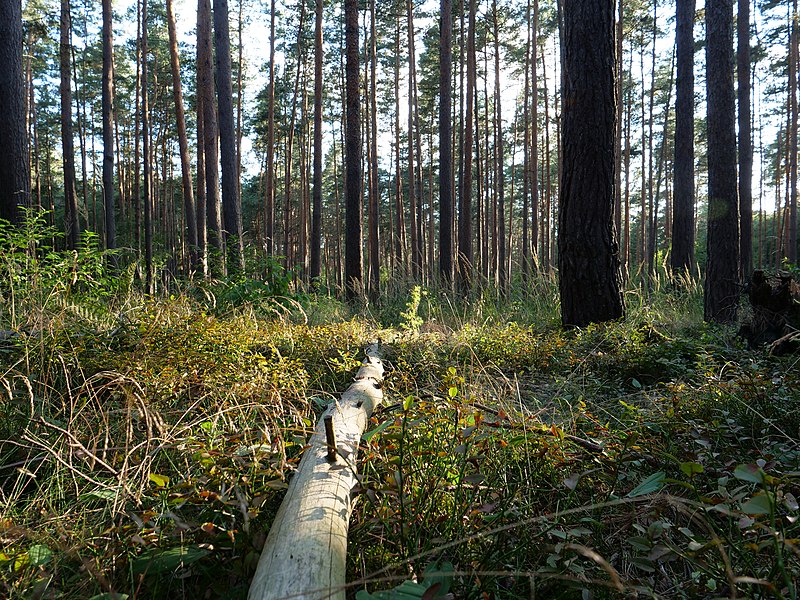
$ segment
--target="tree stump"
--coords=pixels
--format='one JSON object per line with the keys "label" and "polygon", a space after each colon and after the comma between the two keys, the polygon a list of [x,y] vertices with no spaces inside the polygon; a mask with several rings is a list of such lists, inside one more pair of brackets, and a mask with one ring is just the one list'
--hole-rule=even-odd
{"label": "tree stump", "polygon": [[[354,502],[351,494],[356,484],[356,464],[359,442],[373,411],[382,401],[383,368],[380,341],[367,348],[364,362],[356,374],[354,383],[346,390],[339,401],[331,404],[322,416],[303,456],[268,534],[248,595],[249,600],[263,600],[283,598],[314,599],[331,598],[344,600],[347,541],[349,522]],[[326,421],[333,434],[335,441],[326,436]]]}
{"label": "tree stump", "polygon": [[748,296],[752,309],[752,316],[749,322],[743,324],[740,330],[740,335],[747,340],[749,347],[756,348],[768,343],[771,355],[782,355],[798,350],[800,339],[800,286],[787,271],[781,271],[775,276],[766,275],[763,270],[755,270],[748,291]]}

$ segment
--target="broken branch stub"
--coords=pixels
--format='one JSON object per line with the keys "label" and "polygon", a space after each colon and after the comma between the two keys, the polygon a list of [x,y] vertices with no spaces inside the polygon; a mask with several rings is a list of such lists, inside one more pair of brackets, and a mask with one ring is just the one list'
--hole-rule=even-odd
{"label": "broken branch stub", "polygon": [[[338,401],[329,406],[318,423],[268,534],[248,595],[248,600],[271,600],[280,598],[317,599],[344,599],[348,527],[354,501],[350,495],[356,484],[356,461],[359,442],[373,411],[382,401],[383,367],[380,344],[376,343],[365,349],[366,356],[351,385]],[[325,418],[330,418],[333,432],[326,434]],[[336,453],[329,456],[329,443],[332,439]]]}

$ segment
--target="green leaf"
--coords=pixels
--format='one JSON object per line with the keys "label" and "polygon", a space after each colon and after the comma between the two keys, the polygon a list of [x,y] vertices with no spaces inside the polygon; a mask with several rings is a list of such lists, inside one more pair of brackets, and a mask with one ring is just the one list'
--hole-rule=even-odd
{"label": "green leaf", "polygon": [[742,504],[741,509],[745,514],[753,515],[766,514],[770,514],[772,510],[772,501],[768,494],[761,494],[754,497]]}
{"label": "green leaf", "polygon": [[154,483],[158,487],[164,487],[169,484],[170,478],[167,476],[154,473],[149,473],[149,480]]}
{"label": "green leaf", "polygon": [[371,438],[385,430],[391,423],[391,421],[386,421],[377,427],[368,432],[363,433],[361,438],[365,441],[369,441]]}
{"label": "green leaf", "polygon": [[118,494],[112,490],[98,488],[98,489],[87,492],[81,495],[80,498],[84,500],[96,499],[103,500],[114,500]]}
{"label": "green leaf", "polygon": [[694,475],[699,474],[704,472],[704,467],[698,463],[692,462],[682,462],[680,465],[680,469],[686,476],[691,478]]}
{"label": "green leaf", "polygon": [[194,546],[183,546],[164,550],[157,550],[147,551],[132,561],[132,571],[134,575],[138,575],[146,573],[149,575],[156,575],[174,571],[179,568],[188,565],[201,559],[208,555],[210,551]]}
{"label": "green leaf", "polygon": [[649,494],[658,491],[664,486],[665,473],[661,471],[651,474],[625,496],[629,498],[632,498]]}
{"label": "green leaf", "polygon": [[457,386],[450,386],[448,390],[448,394],[450,398],[454,398],[458,395],[458,390]]}
{"label": "green leaf", "polygon": [[408,411],[411,407],[412,406],[414,401],[414,398],[411,394],[404,399],[403,404],[403,409],[404,411]]}
{"label": "green leaf", "polygon": [[128,600],[129,596],[130,595],[113,592],[105,592],[91,597],[89,600]]}
{"label": "green leaf", "polygon": [[453,564],[447,560],[440,563],[431,563],[425,570],[423,574],[423,582],[429,589],[429,591],[433,590],[436,585],[440,586],[430,598],[438,598],[443,597],[449,592],[453,577],[453,573],[455,569]]}
{"label": "green leaf", "polygon": [[29,548],[28,553],[28,557],[32,565],[37,566],[43,566],[52,560],[52,552],[49,547],[42,545],[34,545]]}
{"label": "green leaf", "polygon": [[758,466],[754,464],[743,464],[736,467],[733,474],[738,479],[755,483],[762,484],[765,482],[765,472]]}

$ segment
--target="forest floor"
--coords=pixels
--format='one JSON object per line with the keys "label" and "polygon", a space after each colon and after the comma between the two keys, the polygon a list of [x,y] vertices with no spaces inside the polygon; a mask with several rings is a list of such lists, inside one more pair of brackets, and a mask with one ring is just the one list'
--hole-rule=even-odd
{"label": "forest floor", "polygon": [[775,358],[743,346],[734,329],[703,324],[699,291],[629,291],[627,320],[565,332],[558,326],[556,286],[547,282],[505,301],[486,293],[463,304],[418,288],[399,291],[356,313],[328,297],[277,298],[244,284],[202,284],[158,300],[132,294],[123,274],[115,274],[113,290],[91,265],[80,266],[82,285],[62,278],[76,263],[34,264],[35,274],[11,279],[1,307],[4,324],[0,358],[0,598],[245,598],[264,538],[320,411],[347,387],[367,341],[379,335],[390,341],[384,403],[364,436],[359,497],[351,523],[348,582],[360,598],[413,597],[376,593],[415,579],[422,587],[438,581],[425,597],[440,597],[448,587],[455,598],[647,597],[670,598],[755,597],[796,598],[800,568],[800,405],[798,356]]}

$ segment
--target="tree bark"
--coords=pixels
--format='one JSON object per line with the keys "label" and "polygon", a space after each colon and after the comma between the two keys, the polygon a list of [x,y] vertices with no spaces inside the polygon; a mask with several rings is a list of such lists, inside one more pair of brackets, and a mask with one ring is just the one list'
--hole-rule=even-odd
{"label": "tree bark", "polygon": [[615,54],[614,39],[614,0],[565,0],[563,12],[564,24],[564,43],[562,73],[563,166],[560,195],[559,234],[558,239],[562,322],[564,326],[580,326],[619,318],[624,315],[623,299],[620,291],[618,247],[613,228],[614,184],[614,136],[615,132],[614,77]]}
{"label": "tree bark", "polygon": [[71,46],[70,42],[71,20],[69,0],[61,0],[60,31],[60,85],[62,150],[64,177],[65,226],[66,244],[68,249],[78,249],[80,230],[77,197],[72,112],[71,69]]}
{"label": "tree bark", "polygon": [[497,0],[493,0],[492,8],[493,18],[494,56],[495,77],[494,84],[494,148],[495,178],[494,187],[496,191],[496,213],[494,221],[494,242],[496,249],[497,284],[501,294],[505,295],[507,291],[508,269],[506,247],[505,214],[505,173],[504,140],[501,96],[500,89],[500,47],[499,20],[497,8]]}
{"label": "tree bark", "polygon": [[318,286],[321,273],[322,208],[322,111],[323,81],[323,0],[316,0],[315,7],[315,55],[314,72],[315,76],[314,89],[314,127],[313,176],[311,241],[310,256],[310,279],[313,286]]}
{"label": "tree bark", "polygon": [[414,91],[416,75],[414,36],[413,0],[407,0],[406,6],[407,10],[408,45],[409,74],[408,83],[408,184],[411,238],[411,265],[412,277],[419,282],[422,274],[422,252],[421,229],[419,205],[422,200],[419,195],[417,170],[422,168],[420,163],[415,164],[415,112]]}
{"label": "tree bark", "polygon": [[[332,403],[320,420],[269,531],[248,596],[249,600],[276,600],[280,598],[326,598],[342,600],[346,597],[345,582],[348,527],[354,502],[350,493],[357,483],[356,464],[359,443],[374,410],[382,401],[383,365],[380,358],[380,346],[376,344],[366,349],[366,357],[352,384],[338,402]],[[336,453],[331,461],[329,454],[325,426],[326,419],[331,419]]]}
{"label": "tree bark", "polygon": [[752,196],[753,150],[751,127],[750,87],[751,82],[750,33],[750,0],[738,0],[737,37],[737,78],[739,149],[738,159],[739,169],[740,246],[740,277],[742,281],[749,279],[753,269],[752,244]]}
{"label": "tree bark", "polygon": [[184,215],[187,237],[186,241],[189,247],[190,269],[195,270],[200,266],[198,255],[198,245],[195,206],[193,192],[193,187],[183,102],[175,18],[172,4],[172,0],[166,0],[166,6],[173,90],[173,95],[181,164],[182,187],[184,204]]}
{"label": "tree bark", "polygon": [[[112,0],[103,0],[102,5],[103,22],[102,27],[102,49],[103,55],[102,78],[102,125],[103,147],[103,162],[102,175],[106,249],[116,249],[116,227],[114,193],[114,157],[113,104],[114,99],[113,72]],[[111,254],[112,264],[116,264],[115,255]]]}
{"label": "tree bark", "polygon": [[145,248],[145,289],[148,294],[154,293],[153,262],[153,234],[152,215],[153,209],[150,137],[149,122],[148,75],[148,0],[142,0],[142,36],[141,41],[142,45],[141,58],[142,64],[141,75],[142,97],[142,149],[143,171],[143,201]]}
{"label": "tree bark", "polygon": [[380,295],[380,249],[379,226],[379,177],[377,121],[377,51],[376,4],[375,0],[370,0],[370,45],[369,52],[370,74],[370,91],[369,95],[370,115],[370,154],[369,159],[370,173],[369,206],[368,210],[369,286],[372,298],[377,299]]}
{"label": "tree bark", "polygon": [[202,106],[204,162],[205,171],[206,207],[206,217],[208,237],[216,255],[212,256],[209,251],[209,270],[213,276],[225,273],[224,245],[221,231],[222,223],[219,184],[219,162],[217,116],[214,89],[214,76],[212,63],[211,9],[210,0],[199,0],[198,9],[197,49],[198,89],[199,104]]}
{"label": "tree bark", "polygon": [[219,123],[220,157],[222,176],[223,241],[226,250],[227,266],[231,272],[240,272],[244,270],[244,249],[242,231],[241,200],[239,194],[235,126],[234,121],[228,0],[214,0],[213,13]]}
{"label": "tree bark", "polygon": [[362,197],[360,99],[359,94],[359,39],[358,0],[345,0],[346,85],[346,128],[345,153],[346,171],[345,208],[346,232],[345,255],[345,278],[346,294],[349,300],[354,300],[363,293]]}
{"label": "tree bark", "polygon": [[458,238],[458,286],[462,294],[466,294],[471,286],[473,275],[472,214],[472,166],[473,156],[474,98],[476,75],[475,39],[476,13],[476,0],[469,0],[469,8],[467,42],[466,108],[464,134],[464,144],[462,149],[463,175],[459,197]]}
{"label": "tree bark", "polygon": [[440,0],[440,37],[439,41],[440,63],[439,81],[440,85],[439,126],[439,190],[440,198],[439,251],[440,257],[439,272],[443,285],[448,288],[451,283],[453,275],[453,254],[452,232],[453,212],[452,167],[452,58],[452,0]]}
{"label": "tree bark", "polygon": [[3,0],[0,22],[0,148],[0,217],[16,225],[21,219],[20,207],[26,207],[30,204],[28,146],[26,130],[25,85],[23,70],[23,45],[22,10],[20,0]]}
{"label": "tree bark", "polygon": [[265,191],[265,216],[264,220],[265,226],[265,240],[266,252],[269,257],[274,256],[274,239],[275,191],[274,187],[275,175],[275,118],[274,114],[275,108],[275,49],[276,11],[275,0],[271,0],[270,7],[270,46],[268,96],[268,114],[266,158]]}
{"label": "tree bark", "polygon": [[797,0],[792,0],[790,38],[788,73],[789,103],[789,110],[790,114],[788,167],[789,171],[789,208],[786,256],[791,264],[797,264],[797,226],[798,222],[797,209],[798,157],[798,108],[797,89],[798,81],[797,70],[798,54],[800,54],[800,34],[798,26]]}
{"label": "tree bark", "polygon": [[693,28],[695,12],[695,0],[677,0],[676,9],[676,66],[677,70],[676,89],[673,207],[672,236],[672,249],[670,261],[673,276],[678,277],[692,273],[694,269],[694,75],[694,49]]}
{"label": "tree bark", "polygon": [[707,0],[706,7],[707,47],[706,45],[708,128],[708,224],[707,253],[708,259],[704,292],[704,320],[732,324],[736,319],[739,293],[739,224],[736,167],[736,150],[733,42],[733,17],[732,0]]}

